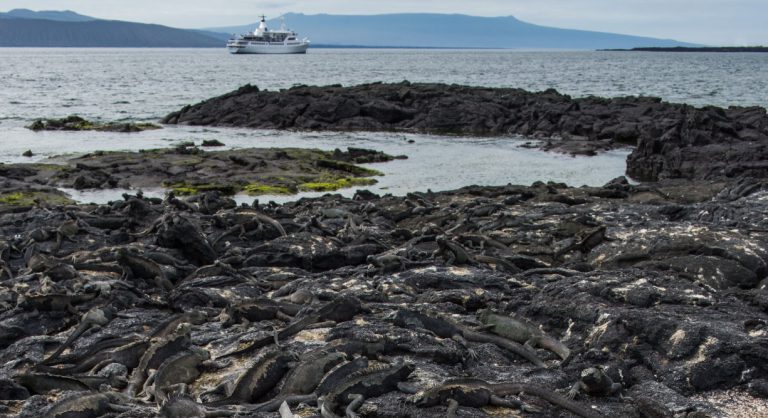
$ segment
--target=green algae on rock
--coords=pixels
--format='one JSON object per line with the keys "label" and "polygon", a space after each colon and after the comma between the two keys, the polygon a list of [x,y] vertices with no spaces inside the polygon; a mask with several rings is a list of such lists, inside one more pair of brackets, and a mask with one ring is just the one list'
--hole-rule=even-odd
{"label": "green algae on rock", "polygon": [[242,192],[251,195],[295,194],[301,191],[333,191],[341,188],[376,184],[376,180],[369,177],[383,175],[379,171],[355,165],[349,161],[386,161],[395,158],[378,151],[355,149],[349,151],[290,148],[262,148],[210,151],[186,143],[172,148],[134,152],[120,151],[98,151],[64,160],[59,156],[53,163],[17,164],[0,166],[0,174],[34,184],[79,189],[140,188],[167,187],[178,195],[193,195],[214,191],[226,196]]}
{"label": "green algae on rock", "polygon": [[68,198],[64,193],[53,190],[21,190],[23,191],[0,192],[0,206],[31,206],[39,203],[55,205],[63,205],[75,203],[74,201]]}
{"label": "green algae on rock", "polygon": [[116,122],[106,122],[106,123],[90,121],[76,115],[72,115],[61,119],[38,119],[26,127],[34,131],[99,131],[122,132],[139,132],[147,130],[162,129],[162,127],[158,125],[150,123]]}
{"label": "green algae on rock", "polygon": [[317,182],[308,182],[300,184],[298,187],[300,191],[314,191],[321,192],[338,190],[344,188],[358,186],[366,186],[376,184],[376,180],[368,178],[338,178],[340,179]]}

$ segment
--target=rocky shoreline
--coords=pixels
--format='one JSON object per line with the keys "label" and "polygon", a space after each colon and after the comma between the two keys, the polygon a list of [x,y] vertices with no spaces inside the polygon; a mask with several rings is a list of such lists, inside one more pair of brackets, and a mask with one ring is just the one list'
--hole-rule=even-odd
{"label": "rocky shoreline", "polygon": [[[730,416],[744,408],[763,408],[768,394],[768,183],[756,180],[691,182],[677,180],[633,186],[621,177],[602,187],[571,188],[561,184],[537,183],[531,186],[473,187],[442,193],[413,193],[403,198],[358,192],[352,200],[333,195],[281,205],[241,206],[213,191],[187,200],[171,196],[164,200],[131,196],[107,205],[50,205],[2,215],[0,329],[0,414],[59,417],[85,407],[81,416],[203,416],[203,412],[242,416],[274,416],[283,399],[299,417],[343,415],[351,394],[363,395],[358,412],[365,417],[442,417],[458,405],[458,417],[512,415],[518,394],[528,416]],[[703,399],[727,390],[747,400],[716,405]],[[494,407],[487,393],[500,395]]]}
{"label": "rocky shoreline", "polygon": [[[358,191],[352,199],[330,194],[280,205],[258,201],[238,206],[227,193],[311,184],[314,177],[363,178],[372,172],[355,165],[394,158],[371,150],[329,151],[286,149],[204,151],[191,145],[137,153],[96,153],[53,164],[0,164],[0,416],[39,417],[262,417],[485,417],[489,416],[686,417],[760,416],[768,414],[768,185],[761,161],[767,125],[764,108],[696,109],[648,98],[574,99],[555,93],[402,83],[352,87],[298,87],[281,92],[263,92],[250,86],[170,115],[164,122],[301,129],[385,129],[482,135],[535,134],[553,149],[591,151],[635,144],[627,172],[657,181],[634,185],[622,176],[601,187],[572,187],[555,183],[464,188],[445,192],[419,191],[400,197]],[[161,199],[128,194],[105,205],[76,204],[55,193],[57,186],[108,187],[153,185],[164,181],[176,191]]]}
{"label": "rocky shoreline", "polygon": [[257,148],[210,151],[203,148],[221,145],[203,144],[202,148],[190,143],[182,143],[173,148],[146,150],[138,152],[110,152],[98,151],[79,156],[55,157],[36,163],[0,164],[0,176],[5,180],[0,186],[0,205],[32,206],[34,202],[60,204],[69,202],[67,196],[57,188],[85,190],[165,188],[177,195],[197,195],[211,190],[227,196],[241,193],[256,196],[262,195],[293,194],[304,191],[332,191],[346,187],[372,185],[377,182],[372,176],[381,175],[376,171],[356,164],[387,162],[405,156],[390,156],[379,151],[357,148],[329,151],[293,148]]}
{"label": "rocky shoreline", "polygon": [[346,87],[337,85],[320,87],[299,86],[279,91],[267,91],[248,85],[230,93],[184,108],[165,117],[162,123],[279,129],[397,131],[462,135],[521,135],[543,139],[542,147],[548,150],[587,155],[618,147],[635,147],[627,162],[627,175],[641,181],[655,181],[667,178],[703,179],[734,178],[745,176],[764,177],[768,176],[768,116],[765,109],[760,107],[698,108],[688,105],[667,103],[653,97],[575,98],[550,90],[535,93],[513,88],[491,88],[402,82],[397,84],[378,83]]}

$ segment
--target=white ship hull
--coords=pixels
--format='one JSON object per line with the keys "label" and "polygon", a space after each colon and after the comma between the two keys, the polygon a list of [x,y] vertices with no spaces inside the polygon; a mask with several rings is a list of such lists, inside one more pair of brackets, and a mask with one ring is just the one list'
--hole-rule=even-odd
{"label": "white ship hull", "polygon": [[244,42],[230,42],[227,46],[229,52],[233,54],[305,54],[309,46],[309,42],[300,42],[288,44],[282,43],[248,42]]}

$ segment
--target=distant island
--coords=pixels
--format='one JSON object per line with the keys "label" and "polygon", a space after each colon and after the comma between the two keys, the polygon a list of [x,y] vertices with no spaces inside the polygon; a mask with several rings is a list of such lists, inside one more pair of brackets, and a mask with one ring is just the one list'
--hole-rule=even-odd
{"label": "distant island", "polygon": [[[692,47],[697,45],[672,40],[590,31],[565,29],[541,26],[521,21],[512,16],[498,17],[482,17],[453,14],[428,14],[424,13],[367,15],[306,15],[298,13],[284,14],[287,25],[312,40],[313,47],[358,48],[446,48],[469,49],[555,49],[592,50],[600,48],[631,48],[643,46],[666,47]],[[0,47],[205,47],[224,48],[224,43],[231,35],[253,31],[258,22],[245,25],[194,30],[175,28],[159,25],[99,19],[69,11],[35,11],[24,9],[16,9],[0,15]],[[272,19],[267,22],[270,27],[280,27],[280,19]]]}
{"label": "distant island", "polygon": [[99,19],[69,11],[43,11],[37,12],[24,9],[16,9],[6,13],[0,13],[0,47],[173,47],[177,48],[188,47],[223,47],[227,34],[217,34],[200,31],[174,28],[158,25]]}
{"label": "distant island", "polygon": [[685,47],[679,46],[677,47],[639,47],[628,49],[600,49],[600,51],[634,51],[657,52],[759,52],[763,53],[768,52],[768,47],[764,46],[748,46],[726,47]]}

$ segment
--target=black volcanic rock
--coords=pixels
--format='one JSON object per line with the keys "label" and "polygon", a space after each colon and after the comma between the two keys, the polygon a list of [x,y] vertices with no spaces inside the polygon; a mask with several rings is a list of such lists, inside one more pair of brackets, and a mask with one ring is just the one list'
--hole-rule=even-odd
{"label": "black volcanic rock", "polygon": [[[111,204],[34,207],[2,215],[0,248],[0,397],[28,416],[40,416],[57,398],[31,395],[16,382],[30,384],[30,373],[53,382],[51,389],[70,386],[72,379],[94,379],[120,368],[135,377],[138,363],[94,348],[117,350],[148,338],[162,322],[186,315],[190,347],[207,351],[214,360],[191,378],[190,397],[197,400],[206,389],[245,373],[245,363],[269,354],[279,333],[280,350],[302,362],[320,350],[370,357],[384,363],[408,362],[416,370],[407,381],[421,390],[455,377],[533,384],[565,393],[590,368],[599,368],[623,388],[611,397],[579,394],[575,401],[605,416],[674,416],[680,412],[715,417],[731,411],[709,399],[713,391],[727,390],[750,402],[739,407],[763,405],[768,374],[768,278],[768,183],[752,179],[717,182],[671,180],[634,186],[621,177],[602,187],[569,187],[538,182],[531,186],[469,187],[453,191],[351,199],[332,195],[280,205],[219,205],[212,199],[162,200],[129,195]],[[483,308],[521,319],[565,345],[571,353],[567,361],[540,347],[534,350],[543,367],[503,350],[481,326]],[[401,392],[390,388],[385,395],[365,400],[360,416],[445,417],[445,405],[422,409]],[[108,306],[120,314],[81,336],[55,365],[42,363],[73,331],[81,314]],[[466,345],[423,329],[435,324],[396,321],[406,307],[428,316],[447,318],[469,329]],[[156,406],[125,394],[119,398],[132,417],[156,414]],[[523,399],[543,409],[540,416],[559,416],[562,410],[527,395]],[[225,356],[257,341],[264,350],[229,360]],[[464,404],[461,416],[483,416],[483,411]],[[604,226],[604,235],[586,245],[585,237]],[[88,363],[91,357],[106,356],[111,365]],[[465,253],[466,257],[450,257],[446,248]],[[82,374],[67,373],[83,364]],[[333,302],[349,301],[336,311]],[[263,400],[279,399],[272,391]],[[305,328],[322,321],[320,329]]]}
{"label": "black volcanic rock", "polygon": [[[369,358],[374,370],[404,361],[416,371],[406,381],[421,390],[457,377],[537,385],[565,393],[591,368],[603,370],[622,390],[606,397],[580,393],[575,401],[602,416],[719,416],[732,411],[711,400],[721,390],[738,394],[743,408],[765,405],[768,349],[768,181],[747,177],[736,180],[704,181],[671,180],[637,185],[619,177],[602,187],[568,187],[561,184],[537,182],[530,186],[470,187],[444,192],[414,192],[401,197],[359,193],[357,200],[331,195],[284,204],[240,205],[212,191],[186,199],[170,195],[164,200],[129,195],[105,205],[30,203],[7,210],[13,198],[0,202],[0,398],[15,399],[13,408],[24,416],[42,416],[59,397],[31,395],[19,387],[44,378],[44,390],[72,388],[73,379],[97,379],[120,369],[132,381],[143,374],[138,357],[110,354],[122,350],[158,353],[144,344],[165,343],[156,330],[190,330],[184,346],[205,351],[213,358],[189,377],[190,403],[211,387],[235,379],[276,349],[306,364],[319,350],[352,360],[358,354]],[[482,327],[483,309],[515,317],[563,344],[571,353],[566,360],[539,346],[534,352],[541,365],[510,352],[511,342]],[[391,387],[364,401],[360,416],[445,417],[445,404],[425,409],[407,400],[406,394]],[[92,396],[115,396],[131,417],[157,414],[155,405],[127,394],[119,395],[120,376]],[[57,361],[47,360],[75,330],[80,319],[108,307],[117,313],[78,337]],[[18,166],[0,170],[0,186],[21,188],[28,177]],[[542,409],[541,416],[560,416],[562,410],[525,394],[523,401]],[[376,152],[354,149],[338,155],[349,161],[380,157]],[[433,321],[397,321],[406,309],[431,317]],[[124,164],[104,164],[97,168],[107,176],[117,177]],[[271,159],[285,163],[298,155],[271,150]],[[446,325],[446,317],[464,329],[465,343]],[[463,404],[461,416],[483,416],[482,410]],[[253,405],[233,405],[228,412],[249,412]],[[280,400],[277,387],[262,400]]]}
{"label": "black volcanic rock", "polygon": [[236,91],[184,108],[165,117],[162,123],[177,124],[228,126],[275,129],[399,131],[444,134],[494,136],[524,135],[545,140],[541,148],[575,154],[593,155],[604,150],[627,146],[636,147],[628,159],[627,174],[638,180],[651,181],[667,178],[711,179],[747,176],[768,177],[768,118],[765,109],[756,107],[700,108],[682,104],[671,104],[652,97],[622,97],[609,99],[593,97],[575,99],[552,90],[534,93],[512,88],[491,88],[436,84],[413,84],[404,82],[396,84],[377,83],[348,87],[335,86],[315,87],[301,86],[279,91],[264,91],[252,86],[245,86]]}

